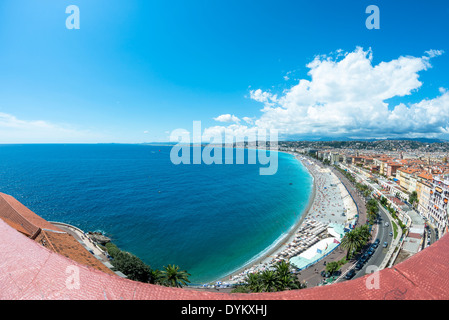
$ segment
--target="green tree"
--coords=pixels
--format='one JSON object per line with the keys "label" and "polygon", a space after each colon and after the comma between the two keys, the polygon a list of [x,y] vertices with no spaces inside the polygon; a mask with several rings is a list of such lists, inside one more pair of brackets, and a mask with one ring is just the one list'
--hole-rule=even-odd
{"label": "green tree", "polygon": [[416,203],[418,203],[418,196],[416,191],[414,191],[410,194],[409,199],[409,203],[413,205]]}
{"label": "green tree", "polygon": [[274,271],[270,270],[264,270],[259,276],[261,285],[260,288],[262,292],[268,292],[279,291],[277,290],[278,288],[277,284],[278,279],[276,274]]}
{"label": "green tree", "polygon": [[361,240],[359,235],[355,229],[346,233],[341,242],[341,247],[346,250],[347,250],[347,253],[346,258],[349,259],[350,254],[351,254],[357,250],[361,245]]}
{"label": "green tree", "polygon": [[152,269],[151,271],[150,269],[149,280],[148,282],[151,284],[161,284],[162,278],[162,274],[161,270],[156,269]]}
{"label": "green tree", "polygon": [[188,277],[191,275],[185,271],[181,270],[180,270],[179,266],[171,265],[167,265],[169,266],[164,266],[164,270],[161,271],[161,284],[171,287],[177,287],[181,288],[189,283]]}
{"label": "green tree", "polygon": [[369,226],[365,224],[360,226],[355,229],[356,234],[358,235],[360,239],[361,245],[363,245],[371,238],[371,234],[369,230]]}
{"label": "green tree", "polygon": [[115,269],[118,270],[124,274],[131,280],[143,282],[149,282],[150,278],[150,274],[151,268],[138,258],[130,253],[118,250],[120,251],[114,252],[113,250],[113,256],[110,252],[110,254],[113,258],[112,262],[111,262]]}
{"label": "green tree", "polygon": [[234,293],[239,292],[269,292],[289,290],[300,289],[305,288],[305,285],[301,284],[296,275],[292,273],[290,264],[284,261],[282,261],[274,266],[274,270],[268,270],[258,273],[251,273],[246,276],[244,283],[233,290]]}
{"label": "green tree", "polygon": [[366,204],[367,211],[372,213],[376,213],[377,214],[379,210],[379,208],[376,200],[372,199],[370,199]]}
{"label": "green tree", "polygon": [[275,265],[275,268],[277,280],[277,291],[291,290],[294,289],[300,289],[303,287],[302,286],[297,276],[291,272],[291,265],[285,261],[281,261]]}
{"label": "green tree", "polygon": [[334,272],[338,270],[340,266],[338,262],[336,261],[332,261],[334,262],[330,262],[326,264],[326,271],[332,274]]}
{"label": "green tree", "polygon": [[249,273],[246,277],[246,286],[250,292],[262,292],[262,286],[260,278],[258,273]]}

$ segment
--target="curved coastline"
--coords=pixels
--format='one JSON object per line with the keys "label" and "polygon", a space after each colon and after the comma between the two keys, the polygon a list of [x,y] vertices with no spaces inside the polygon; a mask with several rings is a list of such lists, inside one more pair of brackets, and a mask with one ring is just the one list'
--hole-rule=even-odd
{"label": "curved coastline", "polygon": [[307,167],[298,157],[299,156],[289,152],[275,151],[291,155],[304,166],[312,178],[312,191],[309,197],[308,203],[306,207],[301,214],[299,219],[290,229],[288,233],[281,238],[265,249],[258,255],[253,259],[247,262],[236,270],[219,279],[218,281],[226,282],[231,277],[239,274],[247,269],[252,266],[269,261],[273,255],[279,253],[286,243],[289,243],[293,241],[294,237],[298,230],[302,225],[305,219],[309,214],[311,208],[315,200],[316,190],[316,186],[315,177],[311,171]]}

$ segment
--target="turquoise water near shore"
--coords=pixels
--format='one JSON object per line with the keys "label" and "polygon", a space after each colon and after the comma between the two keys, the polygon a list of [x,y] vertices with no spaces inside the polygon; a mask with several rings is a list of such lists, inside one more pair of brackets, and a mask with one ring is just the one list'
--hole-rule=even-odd
{"label": "turquoise water near shore", "polygon": [[[0,192],[12,195],[36,213],[47,220],[69,223],[86,231],[101,231],[112,238],[119,247],[138,256],[153,268],[161,268],[165,265],[175,264],[191,273],[191,282],[200,284],[215,280],[225,276],[252,260],[287,233],[298,220],[306,207],[312,190],[312,178],[306,169],[291,155],[278,152],[278,170],[275,175],[265,176],[259,174],[260,164],[228,165],[173,165],[170,160],[170,147],[164,146],[107,144],[93,145],[0,145]],[[245,150],[247,160],[248,154],[265,151]]]}

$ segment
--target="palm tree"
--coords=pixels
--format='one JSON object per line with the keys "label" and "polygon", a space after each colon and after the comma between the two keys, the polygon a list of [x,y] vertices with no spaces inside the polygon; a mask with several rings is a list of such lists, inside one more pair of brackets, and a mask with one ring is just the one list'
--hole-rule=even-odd
{"label": "palm tree", "polygon": [[161,271],[161,277],[160,277],[162,285],[173,287],[177,287],[181,288],[191,282],[187,278],[191,275],[185,271],[183,271],[179,270],[179,266],[172,265],[164,266],[164,271]]}
{"label": "palm tree", "polygon": [[370,215],[370,213],[374,213],[377,214],[378,210],[379,210],[378,205],[376,200],[372,199],[370,199],[366,204],[367,211]]}
{"label": "palm tree", "polygon": [[149,283],[152,284],[160,284],[162,280],[162,273],[160,270],[156,269],[151,269],[149,275]]}
{"label": "palm tree", "polygon": [[357,234],[358,234],[362,243],[366,243],[371,237],[371,234],[369,230],[369,226],[365,224],[366,225],[362,225],[355,229]]}
{"label": "palm tree", "polygon": [[275,269],[277,277],[277,285],[278,291],[288,290],[295,289],[301,289],[302,287],[296,275],[291,272],[291,268],[290,264],[284,261],[282,261],[275,265]]}
{"label": "palm tree", "polygon": [[252,292],[262,292],[262,287],[260,278],[258,273],[248,273],[246,277],[246,284],[245,286]]}
{"label": "palm tree", "polygon": [[346,233],[341,242],[341,246],[342,248],[347,250],[347,253],[346,258],[348,259],[350,254],[359,248],[361,244],[360,236],[358,235],[356,230],[349,231],[351,232]]}
{"label": "palm tree", "polygon": [[232,292],[265,292],[280,291],[305,288],[305,285],[301,284],[295,274],[291,273],[291,267],[289,263],[284,261],[282,261],[274,266],[274,270],[265,270],[262,272],[251,273],[246,276],[244,283],[238,289]]}
{"label": "palm tree", "polygon": [[263,292],[267,292],[278,291],[277,284],[277,276],[275,272],[271,270],[265,270],[260,274],[261,290]]}

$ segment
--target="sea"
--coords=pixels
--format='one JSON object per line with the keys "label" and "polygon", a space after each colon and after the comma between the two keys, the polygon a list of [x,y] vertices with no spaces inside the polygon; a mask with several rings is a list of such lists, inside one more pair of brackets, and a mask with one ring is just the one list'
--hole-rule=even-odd
{"label": "sea", "polygon": [[[0,192],[11,195],[37,214],[47,220],[71,224],[85,231],[99,231],[110,237],[119,248],[137,256],[154,269],[160,269],[172,263],[189,272],[191,284],[199,285],[213,282],[226,276],[252,261],[256,260],[281,241],[299,220],[307,207],[313,186],[313,179],[305,167],[290,154],[278,152],[278,169],[275,175],[260,175],[260,168],[268,165],[246,163],[242,164],[174,164],[170,157],[172,146],[137,144],[31,144],[27,145],[0,145]],[[267,151],[245,149],[246,159]]]}

